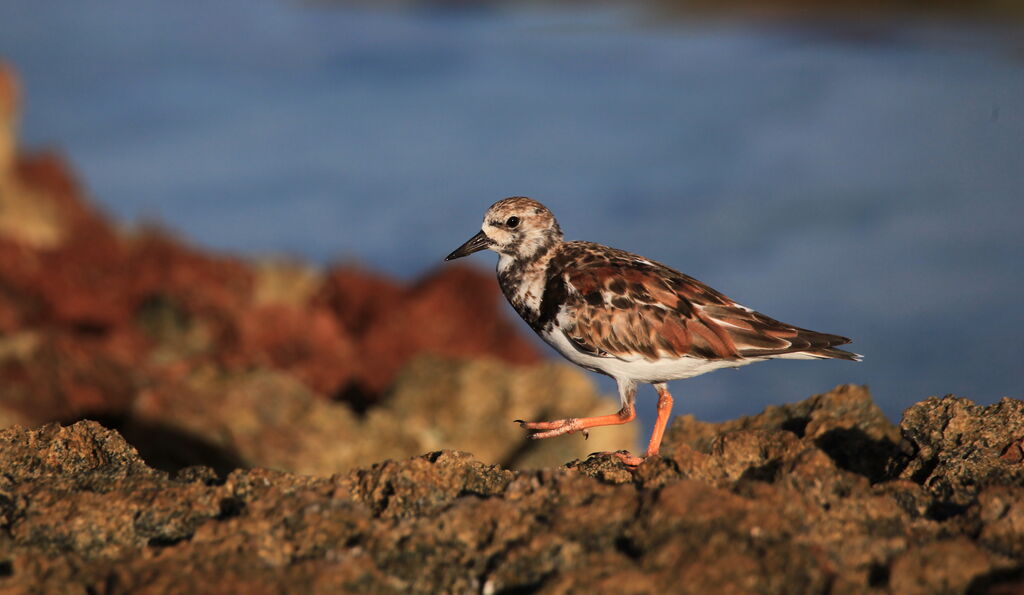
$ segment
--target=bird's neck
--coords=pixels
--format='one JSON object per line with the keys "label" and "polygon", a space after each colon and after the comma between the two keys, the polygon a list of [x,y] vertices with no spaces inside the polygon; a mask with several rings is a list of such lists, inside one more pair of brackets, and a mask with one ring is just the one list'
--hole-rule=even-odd
{"label": "bird's neck", "polygon": [[507,246],[499,253],[498,270],[499,275],[506,274],[515,274],[535,268],[540,264],[545,264],[557,247],[563,243],[563,237],[557,226],[555,229],[529,237],[520,239],[511,245]]}
{"label": "bird's neck", "polygon": [[527,322],[531,323],[539,317],[540,305],[547,277],[548,264],[562,242],[561,237],[552,237],[549,241],[535,243],[535,249],[525,253],[521,250],[513,254],[500,253],[497,267],[498,281],[504,295],[513,307]]}

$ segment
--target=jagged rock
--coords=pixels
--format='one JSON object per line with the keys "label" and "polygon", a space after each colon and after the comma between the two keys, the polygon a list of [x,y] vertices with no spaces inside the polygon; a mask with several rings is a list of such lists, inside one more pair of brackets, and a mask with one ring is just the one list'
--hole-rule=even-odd
{"label": "jagged rock", "polygon": [[979,406],[967,399],[948,397],[940,399],[933,397],[909,407],[904,413],[900,428],[915,454],[899,475],[923,485],[944,504],[955,508],[966,507],[974,500],[979,491],[990,485],[1024,485],[1024,465],[1013,456],[1024,435],[1024,401],[1006,398],[993,405]]}
{"label": "jagged rock", "polygon": [[874,479],[882,477],[886,471],[884,467],[901,448],[900,431],[871,399],[870,394],[865,387],[847,385],[796,403],[768,407],[760,415],[744,417],[718,424],[700,422],[690,415],[676,417],[666,433],[666,444],[684,445],[707,454],[722,433],[743,430],[764,430],[788,432],[805,441],[810,441],[830,455],[840,467],[851,470]]}
{"label": "jagged rock", "polygon": [[117,433],[109,430],[92,421],[83,421],[73,426],[63,427],[57,424],[49,424],[34,430],[16,426],[0,431],[0,467],[5,471],[1,480],[10,485],[16,479],[20,481],[52,477],[84,478],[100,472],[103,476],[120,478],[135,475],[160,475],[145,465],[136,451]]}
{"label": "jagged rock", "polygon": [[[839,420],[870,435],[871,406],[848,407],[849,388],[735,422],[703,425],[691,448],[679,434],[668,456],[651,459],[632,473],[609,455],[598,455],[558,468],[516,472],[454,450],[383,462],[334,476],[305,476],[261,469],[236,470],[222,477],[205,468],[187,468],[174,477],[149,469],[120,435],[92,423],[0,430],[0,590],[49,592],[336,591],[359,593],[518,592],[836,592],[1014,592],[1024,578],[1024,489],[1008,475],[990,475],[985,458],[956,468],[964,483],[976,472],[988,479],[966,510],[953,516],[927,514],[944,495],[899,475],[896,464],[843,468],[846,449],[819,443],[820,433],[777,429],[811,423],[804,418]],[[986,410],[967,405],[956,410],[963,428],[986,424]],[[944,415],[915,418],[916,432],[941,435]],[[898,449],[890,456],[909,469],[921,463],[917,455]],[[871,481],[876,468],[897,470]],[[938,445],[928,456],[943,458],[946,452]],[[309,395],[307,405],[324,401]]]}

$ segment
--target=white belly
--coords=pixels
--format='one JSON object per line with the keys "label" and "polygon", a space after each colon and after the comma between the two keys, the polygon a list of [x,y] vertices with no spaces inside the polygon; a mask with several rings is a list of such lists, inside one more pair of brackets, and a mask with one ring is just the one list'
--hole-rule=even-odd
{"label": "white belly", "polygon": [[666,358],[650,361],[641,356],[628,360],[615,357],[599,357],[582,352],[573,345],[559,328],[555,327],[550,333],[542,333],[542,338],[569,360],[585,368],[611,376],[617,379],[626,379],[644,383],[654,383],[693,377],[722,368],[735,368],[767,358],[755,358],[731,360],[710,360],[696,357]]}

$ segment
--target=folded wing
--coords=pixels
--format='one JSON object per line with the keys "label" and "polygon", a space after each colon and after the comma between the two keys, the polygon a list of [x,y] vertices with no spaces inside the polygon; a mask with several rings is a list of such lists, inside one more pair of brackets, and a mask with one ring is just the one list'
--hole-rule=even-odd
{"label": "folded wing", "polygon": [[834,347],[851,342],[848,338],[808,330],[783,323],[740,305],[699,281],[660,264],[623,251],[594,250],[588,243],[572,242],[559,260],[574,265],[561,267],[561,278],[565,285],[565,306],[559,319],[562,330],[577,348],[592,355],[628,359],[644,358],[650,360],[688,356],[709,359],[800,356],[856,360],[859,356]]}

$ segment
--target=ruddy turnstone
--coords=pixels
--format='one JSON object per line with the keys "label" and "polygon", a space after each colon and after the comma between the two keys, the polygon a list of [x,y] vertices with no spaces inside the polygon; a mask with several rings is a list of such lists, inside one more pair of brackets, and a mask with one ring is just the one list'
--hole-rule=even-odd
{"label": "ruddy turnstone", "polygon": [[[549,344],[578,366],[613,377],[617,383],[622,409],[611,415],[536,422],[516,421],[537,440],[604,426],[628,423],[634,419],[637,383],[651,383],[659,394],[657,417],[644,459],[658,453],[673,401],[665,382],[774,358],[860,360],[861,356],[835,347],[851,342],[849,338],[807,330],[772,319],[736,302],[699,281],[659,263],[631,253],[590,242],[566,242],[554,215],[541,203],[526,197],[510,197],[497,202],[486,211],[480,232],[446,257],[450,261],[488,248],[498,253],[497,274],[501,290],[518,314]],[[645,460],[622,451],[616,455],[632,467]]]}

